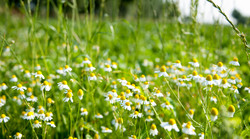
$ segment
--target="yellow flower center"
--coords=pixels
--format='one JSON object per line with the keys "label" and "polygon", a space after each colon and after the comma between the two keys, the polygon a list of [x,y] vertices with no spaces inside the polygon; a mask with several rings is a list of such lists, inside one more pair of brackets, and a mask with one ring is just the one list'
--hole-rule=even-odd
{"label": "yellow flower center", "polygon": [[65,65],[65,69],[68,69],[70,67],[67,65]]}
{"label": "yellow flower center", "polygon": [[166,72],[166,68],[167,67],[163,66],[160,68],[160,72]]}
{"label": "yellow flower center", "polygon": [[139,95],[137,93],[135,96],[136,99],[139,99]]}
{"label": "yellow flower center", "polygon": [[34,121],[35,124],[39,124],[39,121],[37,120]]}
{"label": "yellow flower center", "polygon": [[32,88],[28,88],[27,90],[28,92],[32,92]]}
{"label": "yellow flower center", "polygon": [[94,67],[93,66],[92,64],[88,64],[89,69],[90,67]]}
{"label": "yellow flower center", "polygon": [[1,114],[1,118],[5,118],[7,116],[5,114]]}
{"label": "yellow flower center", "polygon": [[112,92],[115,93],[117,91],[114,89],[112,89]]}
{"label": "yellow flower center", "polygon": [[35,114],[32,112],[28,112],[27,116],[31,116]]}
{"label": "yellow flower center", "polygon": [[212,79],[213,79],[211,75],[207,75],[206,78],[207,81],[212,81]]}
{"label": "yellow flower center", "polygon": [[186,79],[187,77],[184,75],[183,74],[182,79]]}
{"label": "yellow flower center", "polygon": [[48,111],[45,115],[46,117],[50,117],[50,113]]}
{"label": "yellow flower center", "polygon": [[172,119],[169,120],[169,124],[172,125],[176,124],[176,123],[175,119],[170,118]]}
{"label": "yellow flower center", "polygon": [[211,111],[211,113],[213,116],[217,116],[218,114],[218,110],[217,109],[213,107]]}
{"label": "yellow flower center", "polygon": [[122,124],[123,123],[123,119],[122,118],[118,118],[118,123]]}
{"label": "yellow flower center", "polygon": [[69,91],[66,95],[67,98],[71,98],[72,97],[72,93],[70,92]]}
{"label": "yellow flower center", "polygon": [[147,85],[150,83],[146,82],[143,84]]}
{"label": "yellow flower center", "polygon": [[38,114],[39,113],[40,114],[44,114],[44,111],[43,110],[39,110]]}
{"label": "yellow flower center", "polygon": [[127,88],[126,93],[129,94],[130,92],[129,88],[128,90]]}
{"label": "yellow flower center", "polygon": [[219,76],[216,74],[214,74],[213,77],[214,80],[219,80]]}
{"label": "yellow flower center", "polygon": [[34,99],[34,95],[31,95],[30,98],[33,99]]}
{"label": "yellow flower center", "polygon": [[194,58],[193,57],[193,62],[196,63],[198,63],[198,60]]}
{"label": "yellow flower center", "polygon": [[152,130],[155,130],[156,129],[156,125],[154,124],[152,124],[151,127]]}
{"label": "yellow flower center", "polygon": [[166,105],[170,105],[170,104],[167,100],[165,103]]}
{"label": "yellow flower center", "polygon": [[130,106],[130,102],[126,102],[125,104],[126,106]]}
{"label": "yellow flower center", "polygon": [[50,98],[48,98],[47,101],[48,103],[52,103],[52,99]]}
{"label": "yellow flower center", "polygon": [[137,115],[140,113],[137,111],[135,111],[134,114]]}
{"label": "yellow flower center", "polygon": [[110,93],[108,96],[110,100],[113,98],[113,97]]}
{"label": "yellow flower center", "polygon": [[104,66],[107,68],[110,68],[110,65],[108,64]]}
{"label": "yellow flower center", "polygon": [[51,121],[50,124],[54,125],[54,121]]}
{"label": "yellow flower center", "polygon": [[96,75],[93,73],[91,73],[90,76],[93,77]]}
{"label": "yellow flower center", "polygon": [[231,104],[228,108],[228,111],[231,112],[235,112],[235,107],[232,105]]}
{"label": "yellow flower center", "polygon": [[194,112],[191,108],[191,110],[189,110],[189,114],[192,115],[194,114]]}
{"label": "yellow flower center", "polygon": [[17,87],[20,88],[22,87],[22,84],[18,84]]}
{"label": "yellow flower center", "polygon": [[88,61],[88,57],[87,59],[85,56],[84,61]]}
{"label": "yellow flower center", "polygon": [[226,79],[222,79],[222,84],[226,84],[227,82],[227,80]]}
{"label": "yellow flower center", "polygon": [[99,139],[99,135],[97,134],[95,134],[94,137],[94,139]]}
{"label": "yellow flower center", "polygon": [[218,62],[217,66],[220,67],[224,66],[223,65],[223,63],[222,62]]}
{"label": "yellow flower center", "polygon": [[233,61],[238,62],[238,58],[234,57]]}
{"label": "yellow flower center", "polygon": [[186,127],[186,128],[190,128],[192,124],[190,123],[192,122],[187,122]]}
{"label": "yellow flower center", "polygon": [[193,71],[192,75],[195,76],[199,75],[198,74],[197,71]]}
{"label": "yellow flower center", "polygon": [[126,99],[125,96],[121,96],[121,100],[125,100]]}
{"label": "yellow flower center", "polygon": [[235,80],[235,77],[231,76],[233,77],[230,77],[230,79]]}
{"label": "yellow flower center", "polygon": [[176,63],[181,63],[180,60],[176,60]]}
{"label": "yellow flower center", "polygon": [[21,134],[18,132],[17,131],[16,136],[19,136]]}
{"label": "yellow flower center", "polygon": [[63,80],[65,81],[62,81],[62,84],[67,85],[67,81]]}
{"label": "yellow flower center", "polygon": [[116,85],[116,81],[114,81],[113,80],[112,85]]}
{"label": "yellow flower center", "polygon": [[81,89],[79,89],[77,93],[79,95],[77,96],[82,96],[83,94],[83,90]]}
{"label": "yellow flower center", "polygon": [[63,68],[61,67],[59,67],[59,70],[63,70]]}
{"label": "yellow flower center", "polygon": [[37,74],[40,75],[43,73],[41,71],[37,71]]}
{"label": "yellow flower center", "polygon": [[16,75],[12,75],[12,78],[16,78]]}
{"label": "yellow flower center", "polygon": [[50,84],[46,81],[45,81],[42,83],[46,86]]}

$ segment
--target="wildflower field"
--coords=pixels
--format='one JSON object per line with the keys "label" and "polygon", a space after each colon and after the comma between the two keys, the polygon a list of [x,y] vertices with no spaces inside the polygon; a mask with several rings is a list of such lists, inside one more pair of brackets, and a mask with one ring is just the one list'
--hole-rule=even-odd
{"label": "wildflower field", "polygon": [[[44,16],[38,6],[31,10],[30,0],[24,1],[20,0],[19,12],[13,11],[13,7],[5,1],[0,2],[0,128],[0,138],[24,138],[61,139],[66,138],[70,139],[77,138],[98,139],[102,138],[113,139],[120,139],[127,138],[132,139],[167,138],[212,138],[217,139],[250,138],[250,106],[249,102],[250,96],[250,60],[248,59],[249,49],[247,42],[250,38],[250,27],[231,24],[224,25],[219,23],[207,24],[202,24],[196,21],[197,12],[196,1],[191,5],[192,18],[190,22],[185,23],[178,19],[157,18],[153,3],[149,9],[154,13],[153,18],[143,18],[140,14],[141,7],[140,2],[134,4],[136,16],[127,18],[119,17],[112,18],[105,14],[105,8],[94,14],[93,0],[89,0],[90,6],[85,9],[90,13],[80,14],[76,0],[68,1],[60,1],[56,4],[51,1],[47,0],[50,4],[45,5],[46,11]],[[70,14],[65,13],[64,8],[66,4],[70,6]],[[53,18],[49,14],[52,6],[55,12]],[[217,5],[210,0],[207,0],[215,9]],[[101,1],[106,9],[105,1]]]}

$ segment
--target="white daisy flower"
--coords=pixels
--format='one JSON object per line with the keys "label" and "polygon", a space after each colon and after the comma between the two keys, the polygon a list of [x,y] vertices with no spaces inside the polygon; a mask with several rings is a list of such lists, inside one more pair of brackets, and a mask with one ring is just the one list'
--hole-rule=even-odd
{"label": "white daisy flower", "polygon": [[154,136],[158,135],[158,131],[156,126],[157,125],[153,124],[152,123],[150,131],[150,135]]}
{"label": "white daisy flower", "polygon": [[112,130],[106,127],[102,126],[101,125],[102,133],[112,133]]}
{"label": "white daisy flower", "polygon": [[177,126],[176,123],[177,122],[173,119],[170,119],[169,122],[163,122],[160,124],[161,126],[162,127],[166,130],[171,131],[173,129],[177,132],[179,132],[180,131]]}
{"label": "white daisy flower", "polygon": [[248,91],[246,92],[250,93],[250,87],[246,87],[245,86],[244,91]]}
{"label": "white daisy flower", "polygon": [[138,112],[138,111],[133,112],[135,113],[130,114],[130,117],[135,118],[140,118],[144,115],[143,114]]}
{"label": "white daisy flower", "polygon": [[82,89],[79,89],[77,93],[79,99],[82,100],[83,98],[83,96],[84,94]]}
{"label": "white daisy flower", "polygon": [[192,62],[187,62],[190,64],[194,67],[199,67],[199,65],[198,60],[194,58]]}
{"label": "white daisy flower", "polygon": [[62,82],[57,83],[60,90],[65,90],[63,89],[69,90],[70,89],[68,85],[67,86],[67,81],[63,80]]}
{"label": "white daisy flower", "polygon": [[162,66],[159,71],[155,71],[155,73],[158,73],[158,77],[164,76],[162,77],[168,77],[169,76],[166,71],[166,67],[164,66]]}
{"label": "white daisy flower", "polygon": [[66,95],[66,97],[62,100],[65,102],[71,101],[71,103],[73,103],[73,99],[72,96],[73,96],[72,92],[68,92]]}
{"label": "white daisy flower", "polygon": [[232,105],[231,104],[228,108],[228,117],[233,117],[235,112],[235,107]]}
{"label": "white daisy flower", "polygon": [[57,70],[56,71],[57,73],[64,76],[67,74],[65,73],[63,68],[61,67]]}
{"label": "white daisy flower", "polygon": [[167,108],[168,110],[173,109],[173,107],[167,100],[166,102],[161,104],[162,109],[163,108]]}
{"label": "white daisy flower", "polygon": [[53,119],[52,115],[53,117],[53,113],[51,112],[46,112],[45,116],[43,120],[49,122],[47,121],[51,121]]}
{"label": "white daisy flower", "polygon": [[112,69],[109,64],[106,64],[104,68],[104,71],[109,72],[113,71],[112,70]]}
{"label": "white daisy flower", "polygon": [[89,115],[88,114],[88,113],[87,109],[83,108],[81,108],[81,116]]}
{"label": "white daisy flower", "polygon": [[26,98],[27,101],[36,102],[37,102],[38,99],[36,99],[38,98],[33,95],[29,96],[31,97]]}
{"label": "white daisy flower", "polygon": [[4,83],[1,84],[1,89],[3,90],[7,90],[8,88],[8,86]]}
{"label": "white daisy flower", "polygon": [[12,86],[12,88],[19,91],[23,91],[27,89],[24,85],[23,87],[22,84],[18,84],[17,86]]}
{"label": "white daisy flower", "polygon": [[213,121],[217,120],[218,116],[218,110],[217,109],[213,107],[211,111],[211,121]]}
{"label": "white daisy flower", "polygon": [[182,68],[182,66],[180,60],[176,60],[175,64],[174,62],[173,65],[173,66],[178,68]]}
{"label": "white daisy flower", "polygon": [[91,80],[89,81],[93,80],[93,81],[97,80],[97,78],[94,73],[91,73],[89,77],[88,75],[88,80]]}
{"label": "white daisy flower", "polygon": [[119,65],[115,62],[112,62],[111,67],[115,69],[117,69],[117,65]]}
{"label": "white daisy flower", "polygon": [[218,62],[216,70],[219,72],[224,71],[227,69],[225,66],[224,67],[222,62]]}
{"label": "white daisy flower", "polygon": [[12,75],[11,80],[10,78],[10,82],[17,82],[18,81],[18,77],[17,79],[16,75]]}
{"label": "white daisy flower", "polygon": [[25,117],[26,120],[32,120],[36,117],[35,116],[33,111],[31,111],[27,113]]}
{"label": "white daisy flower", "polygon": [[227,88],[231,87],[231,86],[227,81],[227,79],[222,79],[220,86],[220,87]]}
{"label": "white daisy flower", "polygon": [[145,121],[150,122],[154,120],[150,115],[146,117],[148,118],[145,119]]}
{"label": "white daisy flower", "polygon": [[4,114],[1,114],[0,121],[0,123],[4,122],[4,123],[8,122],[10,118]]}
{"label": "white daisy flower", "polygon": [[46,81],[45,80],[41,86],[41,92],[42,90],[49,91],[50,91],[51,87],[51,84],[48,82]]}
{"label": "white daisy flower", "polygon": [[210,75],[208,75],[207,74],[206,79],[203,84],[204,86],[213,85],[214,84],[213,79],[214,78]]}
{"label": "white daisy flower", "polygon": [[229,64],[236,66],[240,66],[239,61],[238,63],[238,58],[235,57],[232,62],[231,60]]}
{"label": "white daisy flower", "polygon": [[161,90],[157,90],[152,94],[158,97],[164,97],[164,95],[159,91]]}
{"label": "white daisy flower", "polygon": [[190,122],[186,122],[188,123],[184,123],[182,126],[182,132],[189,135],[196,135],[195,130],[194,132],[195,128],[191,125],[193,124]]}
{"label": "white daisy flower", "polygon": [[216,105],[217,102],[217,98],[214,96],[213,95],[210,99],[210,101],[215,103]]}
{"label": "white daisy flower", "polygon": [[119,81],[124,87],[127,83],[127,80],[123,77],[121,79],[117,79],[118,83]]}
{"label": "white daisy flower", "polygon": [[93,67],[93,65],[91,63],[89,64],[88,65],[85,69],[85,71],[91,71],[91,72],[95,70],[97,68]]}
{"label": "white daisy flower", "polygon": [[116,97],[111,94],[108,94],[105,99],[105,100],[110,102],[112,104],[116,102]]}
{"label": "white daisy flower", "polygon": [[231,76],[230,79],[227,80],[228,82],[232,84],[236,84],[236,82],[235,77]]}
{"label": "white daisy flower", "polygon": [[22,134],[18,132],[16,132],[15,136],[14,134],[14,139],[21,139],[22,138]]}
{"label": "white daisy flower", "polygon": [[146,82],[146,78],[145,75],[140,75],[142,76],[138,79],[142,82]]}
{"label": "white daisy flower", "polygon": [[131,103],[130,104],[129,100],[125,101],[124,101],[122,105],[125,110],[129,110],[130,112],[131,108],[131,105],[130,107]]}
{"label": "white daisy flower", "polygon": [[37,120],[35,120],[33,124],[34,129],[35,128],[39,128],[42,127],[41,122],[40,122]]}
{"label": "white daisy flower", "polygon": [[41,71],[37,71],[36,73],[32,73],[32,75],[34,75],[36,79],[38,77],[40,79],[45,79],[45,78],[42,73]]}
{"label": "white daisy flower", "polygon": [[95,118],[102,119],[103,117],[104,116],[99,113],[98,112],[95,116]]}
{"label": "white daisy flower", "polygon": [[52,127],[55,128],[56,126],[54,122],[55,121],[51,121],[46,124]]}
{"label": "white daisy flower", "polygon": [[83,62],[82,60],[82,64],[91,64],[91,61],[87,60],[89,59],[85,57],[84,60]]}
{"label": "white daisy flower", "polygon": [[66,73],[68,73],[72,71],[72,68],[67,65],[65,65],[65,67],[63,71]]}

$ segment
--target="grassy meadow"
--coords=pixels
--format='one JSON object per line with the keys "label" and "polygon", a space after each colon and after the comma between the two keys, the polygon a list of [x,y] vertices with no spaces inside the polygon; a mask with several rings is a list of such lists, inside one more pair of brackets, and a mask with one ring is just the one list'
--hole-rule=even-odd
{"label": "grassy meadow", "polygon": [[[210,24],[202,24],[196,21],[197,12],[194,5],[190,8],[194,10],[190,21],[185,22],[177,18],[169,19],[162,17],[143,18],[140,14],[140,3],[133,4],[137,15],[124,18],[118,16],[114,18],[105,14],[105,10],[101,9],[98,14],[94,14],[94,10],[90,3],[89,13],[82,14],[78,12],[76,0],[67,3],[71,6],[69,14],[63,12],[63,2],[53,6],[55,16],[49,16],[49,5],[45,5],[46,15],[42,14],[39,8],[31,11],[29,4],[22,1],[18,12],[5,2],[1,2],[0,13],[0,102],[0,138],[48,138],[67,139],[79,138],[96,139],[105,138],[109,139],[122,138],[140,139],[157,138],[219,138],[250,138],[250,125],[250,78],[248,54],[250,49],[245,47],[241,38],[230,25],[224,25],[217,22]],[[246,40],[250,40],[250,27],[239,24],[238,29],[245,34]],[[151,5],[152,14],[155,7]]]}

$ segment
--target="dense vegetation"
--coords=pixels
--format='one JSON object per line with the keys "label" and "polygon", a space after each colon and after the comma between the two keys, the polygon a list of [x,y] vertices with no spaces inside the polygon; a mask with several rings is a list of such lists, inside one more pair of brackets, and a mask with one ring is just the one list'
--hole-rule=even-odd
{"label": "dense vegetation", "polygon": [[[137,2],[135,7],[138,12],[135,18],[106,17],[104,13],[94,14],[92,7],[87,8],[90,13],[79,13],[77,9],[78,3],[74,0],[70,5],[70,14],[65,13],[63,9],[63,3],[54,6],[55,16],[43,16],[39,10],[31,11],[27,3],[20,4],[20,8],[18,12],[5,3],[0,10],[1,15],[0,30],[0,61],[0,77],[1,89],[0,108],[1,138],[96,138],[182,138],[186,137],[193,138],[248,138],[250,121],[249,96],[250,91],[249,84],[250,80],[248,60],[246,53],[250,51],[245,48],[240,38],[229,25],[223,25],[218,22],[211,24],[201,24],[196,21],[197,10],[194,2],[191,8],[191,19],[184,23],[184,19],[173,16],[166,18],[155,15],[151,18],[142,18],[140,13],[141,5]],[[238,26],[239,30],[246,33],[246,39],[250,40],[249,36],[250,28],[245,26]],[[156,7],[148,5],[153,12]]]}

